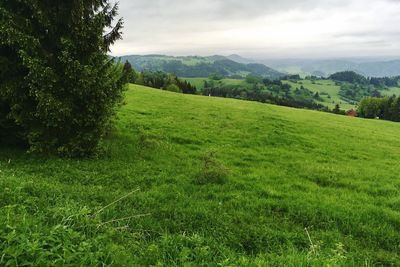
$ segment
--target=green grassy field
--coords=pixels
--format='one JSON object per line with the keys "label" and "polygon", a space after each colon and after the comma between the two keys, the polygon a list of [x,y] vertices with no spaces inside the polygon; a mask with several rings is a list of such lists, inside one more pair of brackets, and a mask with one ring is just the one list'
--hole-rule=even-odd
{"label": "green grassy field", "polygon": [[[184,57],[180,58],[177,58],[181,60],[184,65],[193,66],[204,63],[209,64],[213,63],[214,61],[210,59],[205,58],[189,57]],[[173,58],[173,60],[176,60],[176,58]]]}
{"label": "green grassy field", "polygon": [[393,95],[400,96],[400,87],[391,87],[387,90],[382,91],[382,94],[386,96],[391,96]]}
{"label": "green grassy field", "polygon": [[150,61],[150,57],[152,61],[165,61],[169,62],[172,61],[177,61],[177,60],[182,62],[182,64],[189,66],[193,66],[204,63],[207,64],[213,63],[215,61],[209,58],[199,57],[181,57],[165,56],[161,55],[159,56],[153,56],[143,59]]}
{"label": "green grassy field", "polygon": [[[318,92],[323,101],[318,101],[318,103],[322,104],[330,108],[334,108],[336,104],[339,104],[342,109],[347,110],[355,108],[355,106],[345,101],[341,98],[339,94],[340,90],[340,86],[337,86],[334,81],[330,80],[318,80],[314,83],[310,80],[302,80],[296,83],[289,81],[285,81],[285,83],[290,84],[293,89],[298,88],[302,85],[306,88],[313,92]],[[324,93],[329,94],[330,98],[326,95],[322,94]]]}
{"label": "green grassy field", "polygon": [[[347,110],[354,109],[355,107],[353,104],[349,103],[342,99],[339,94],[340,86],[337,86],[334,81],[330,80],[319,80],[314,83],[310,80],[302,80],[296,83],[289,81],[283,81],[283,83],[286,83],[292,86],[292,90],[294,90],[302,85],[306,88],[315,93],[317,92],[321,94],[322,101],[315,101],[318,103],[333,109],[337,103],[342,109]],[[181,78],[187,81],[196,86],[197,89],[204,89],[204,81],[210,81],[210,78]],[[218,82],[225,85],[241,85],[245,86],[248,85],[245,80],[231,79],[223,79]],[[387,94],[391,94],[395,92],[397,88],[391,88],[391,90],[387,91]],[[329,99],[328,94],[330,97]]]}
{"label": "green grassy field", "polygon": [[199,90],[204,88],[204,81],[207,80],[208,82],[209,78],[189,78],[185,77],[181,79],[185,80],[195,86]]}
{"label": "green grassy field", "polygon": [[105,142],[105,155],[99,159],[72,160],[30,155],[18,149],[0,146],[0,266],[274,266],[400,266],[400,181],[399,148],[400,124],[382,121],[359,119],[306,110],[299,110],[265,104],[227,99],[176,94],[132,85],[126,96],[126,104],[119,113],[114,131]]}
{"label": "green grassy field", "polygon": [[[193,85],[199,90],[204,88],[204,81],[210,82],[209,81],[211,80],[208,78],[182,78],[182,79],[187,81]],[[219,82],[224,85],[246,85],[246,81],[245,80],[237,79],[231,79],[225,78],[218,81],[215,81],[215,83],[219,83]]]}

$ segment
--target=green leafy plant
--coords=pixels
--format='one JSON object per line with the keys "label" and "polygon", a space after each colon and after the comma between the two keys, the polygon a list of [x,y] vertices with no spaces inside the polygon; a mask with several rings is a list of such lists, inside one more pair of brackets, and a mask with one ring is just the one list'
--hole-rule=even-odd
{"label": "green leafy plant", "polygon": [[171,84],[169,85],[164,89],[167,91],[173,92],[180,93],[182,92],[180,88],[176,85],[175,84]]}

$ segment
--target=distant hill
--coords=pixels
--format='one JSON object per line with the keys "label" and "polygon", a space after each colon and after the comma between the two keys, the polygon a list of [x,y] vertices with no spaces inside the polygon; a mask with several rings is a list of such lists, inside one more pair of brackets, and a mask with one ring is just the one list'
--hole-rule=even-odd
{"label": "distant hill", "polygon": [[366,76],[375,77],[383,77],[388,76],[388,77],[400,75],[400,60],[393,60],[391,61],[371,62],[361,63],[363,64],[358,64],[356,71]]}
{"label": "distant hill", "polygon": [[[161,55],[147,55],[143,56],[137,55],[126,56],[120,57],[121,61],[128,60],[136,70],[143,71],[141,70],[163,71],[176,74],[177,76],[184,77],[208,77],[214,75],[219,75],[224,77],[237,78],[243,78],[250,74],[275,79],[285,76],[286,75],[262,64],[246,61],[246,59],[234,55],[227,57],[217,55],[208,57],[191,56],[181,57],[176,57]],[[237,60],[232,60],[233,58]]]}
{"label": "distant hill", "polygon": [[177,57],[161,55],[147,55],[143,56],[137,55],[123,56],[120,60],[127,60],[138,70],[148,69],[149,70],[157,70],[174,73],[179,76],[184,77],[206,77],[217,74],[229,78],[243,78],[249,74],[258,75],[274,79],[279,78],[288,74],[299,74],[304,77],[310,75],[324,77],[328,77],[334,73],[346,71],[352,71],[367,77],[387,77],[400,76],[400,60],[368,59],[328,59],[324,60],[304,59],[280,59],[258,60],[245,58],[239,55],[234,55],[224,56],[217,55],[206,57],[193,56]]}
{"label": "distant hill", "polygon": [[239,56],[241,55],[232,54],[232,55],[225,57],[227,58],[234,61],[240,63],[245,64],[258,63],[254,60],[250,59]]}
{"label": "distant hill", "polygon": [[322,60],[284,59],[282,60],[262,60],[259,62],[266,64],[279,71],[294,74],[300,74],[304,76],[309,75],[314,75],[327,77],[337,72],[348,71],[353,71],[367,77],[385,77],[400,76],[400,60],[360,60],[354,59],[344,60],[338,59]]}
{"label": "distant hill", "polygon": [[339,72],[331,75],[329,78],[336,81],[346,82],[353,83],[359,83],[363,84],[368,83],[368,80],[363,76],[353,71],[342,71],[344,72]]}

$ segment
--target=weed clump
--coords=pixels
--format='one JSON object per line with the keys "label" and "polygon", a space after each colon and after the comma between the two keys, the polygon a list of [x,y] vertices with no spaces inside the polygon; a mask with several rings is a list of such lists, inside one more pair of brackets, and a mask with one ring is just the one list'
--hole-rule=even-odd
{"label": "weed clump", "polygon": [[195,178],[195,183],[200,185],[209,184],[223,184],[226,182],[229,172],[228,168],[224,166],[221,162],[218,161],[216,155],[216,151],[210,151],[204,155],[201,159],[202,160],[202,164],[201,168],[199,172]]}

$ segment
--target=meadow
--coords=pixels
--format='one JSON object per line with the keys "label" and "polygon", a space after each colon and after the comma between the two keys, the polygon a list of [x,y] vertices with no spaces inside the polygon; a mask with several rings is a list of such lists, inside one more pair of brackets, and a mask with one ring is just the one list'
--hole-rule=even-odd
{"label": "meadow", "polygon": [[[297,88],[303,86],[308,89],[314,93],[320,93],[321,100],[316,102],[332,109],[338,104],[339,104],[342,110],[348,110],[356,108],[354,104],[349,103],[341,98],[339,94],[340,90],[340,86],[336,85],[335,81],[329,80],[318,80],[314,82],[313,81],[304,79],[305,80],[295,81],[283,80],[282,83],[291,85],[293,91]],[[230,79],[225,78],[217,82],[223,85],[232,85],[234,86],[241,85],[245,87],[251,86],[244,80],[236,79]],[[198,89],[204,89],[204,81],[210,81],[210,78],[181,78],[184,80],[188,81]],[[390,90],[382,91],[386,94],[399,93],[400,88],[390,88]]]}
{"label": "meadow", "polygon": [[299,87],[303,85],[306,88],[315,93],[319,93],[322,100],[317,102],[330,108],[334,108],[336,104],[339,104],[342,109],[348,110],[356,107],[352,104],[347,102],[341,98],[339,94],[340,90],[340,86],[336,85],[335,81],[329,80],[318,80],[314,82],[310,80],[302,80],[297,82],[289,81],[284,81],[284,83],[290,84],[294,89]]}
{"label": "meadow", "polygon": [[382,93],[384,96],[394,96],[392,95],[400,96],[400,87],[392,87],[388,88],[388,90],[383,90]]}
{"label": "meadow", "polygon": [[115,127],[104,143],[104,154],[98,158],[77,160],[27,154],[23,150],[2,145],[0,150],[0,266],[400,266],[400,234],[400,166],[399,123],[353,118],[314,111],[295,109],[245,101],[178,94],[132,85],[126,93],[126,103],[119,112]]}
{"label": "meadow", "polygon": [[[201,90],[202,89],[204,88],[204,81],[210,82],[209,81],[211,80],[208,78],[201,77],[197,78],[182,78],[182,80],[185,80],[192,84],[192,85],[196,86],[196,88]],[[215,82],[217,82],[223,85],[247,85],[246,81],[241,79],[234,79],[224,78],[222,79]]]}

